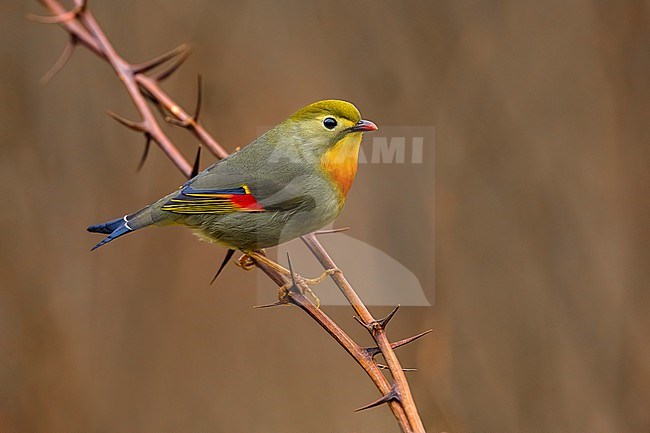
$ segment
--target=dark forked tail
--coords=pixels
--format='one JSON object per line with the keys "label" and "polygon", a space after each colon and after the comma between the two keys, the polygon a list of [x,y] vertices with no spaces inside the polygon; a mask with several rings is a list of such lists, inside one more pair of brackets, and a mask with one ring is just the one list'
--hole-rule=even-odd
{"label": "dark forked tail", "polygon": [[135,213],[103,223],[91,226],[86,229],[90,232],[107,234],[109,235],[90,250],[93,251],[119,237],[152,224],[151,211],[150,206]]}
{"label": "dark forked tail", "polygon": [[108,222],[91,226],[86,229],[90,232],[101,233],[110,235],[104,239],[93,247],[91,250],[92,251],[121,236],[134,231],[129,224],[127,216],[122,217]]}

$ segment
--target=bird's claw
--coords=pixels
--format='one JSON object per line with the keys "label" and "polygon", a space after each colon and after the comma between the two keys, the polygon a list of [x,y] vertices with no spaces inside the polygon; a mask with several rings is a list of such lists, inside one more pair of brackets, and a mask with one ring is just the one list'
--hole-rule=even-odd
{"label": "bird's claw", "polygon": [[252,270],[255,266],[255,262],[253,258],[248,254],[244,254],[234,263],[238,266],[245,270]]}
{"label": "bird's claw", "polygon": [[304,296],[311,299],[311,301],[315,304],[316,308],[320,308],[321,303],[319,298],[317,296],[309,287],[309,286],[305,285],[303,290],[301,287],[301,291]]}
{"label": "bird's claw", "polygon": [[[290,289],[295,283],[302,295],[308,298],[319,308],[321,304],[319,299],[309,287],[309,285],[315,285],[319,284],[329,276],[343,272],[337,268],[328,269],[321,275],[315,278],[305,278],[294,272],[292,281],[282,286],[278,290],[278,297],[279,301],[273,304],[258,306],[260,308],[277,305],[288,304],[287,300],[290,295]],[[287,276],[291,276],[291,272],[277,263],[267,257],[261,252],[253,252],[253,253],[241,255],[236,264],[246,270],[252,269],[257,261],[261,262],[280,273]]]}

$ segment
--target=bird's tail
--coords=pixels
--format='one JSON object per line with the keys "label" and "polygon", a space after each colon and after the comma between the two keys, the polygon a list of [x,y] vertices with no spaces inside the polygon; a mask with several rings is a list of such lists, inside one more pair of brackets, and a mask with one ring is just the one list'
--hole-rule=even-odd
{"label": "bird's tail", "polygon": [[104,223],[90,226],[86,229],[90,232],[107,234],[109,235],[91,249],[92,251],[106,244],[119,237],[150,225],[154,223],[152,216],[151,205],[139,211]]}

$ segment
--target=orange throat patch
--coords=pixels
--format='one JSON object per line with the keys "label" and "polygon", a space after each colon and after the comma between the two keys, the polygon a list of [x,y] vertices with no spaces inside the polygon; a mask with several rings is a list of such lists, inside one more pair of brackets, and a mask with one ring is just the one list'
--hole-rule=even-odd
{"label": "orange throat patch", "polygon": [[346,136],[324,153],[321,159],[321,167],[330,177],[339,190],[343,198],[346,198],[356,175],[358,164],[359,149],[361,141],[361,134],[354,133]]}

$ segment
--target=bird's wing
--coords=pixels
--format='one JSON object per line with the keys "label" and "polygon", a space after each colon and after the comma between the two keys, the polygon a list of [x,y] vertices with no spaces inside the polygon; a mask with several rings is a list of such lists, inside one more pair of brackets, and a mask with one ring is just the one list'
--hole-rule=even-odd
{"label": "bird's wing", "polygon": [[312,197],[301,192],[298,184],[293,182],[285,185],[266,179],[240,175],[235,173],[221,173],[217,176],[213,173],[205,173],[209,176],[201,175],[184,185],[180,191],[162,206],[162,210],[180,214],[225,214],[235,212],[256,212],[310,210],[316,205]]}

